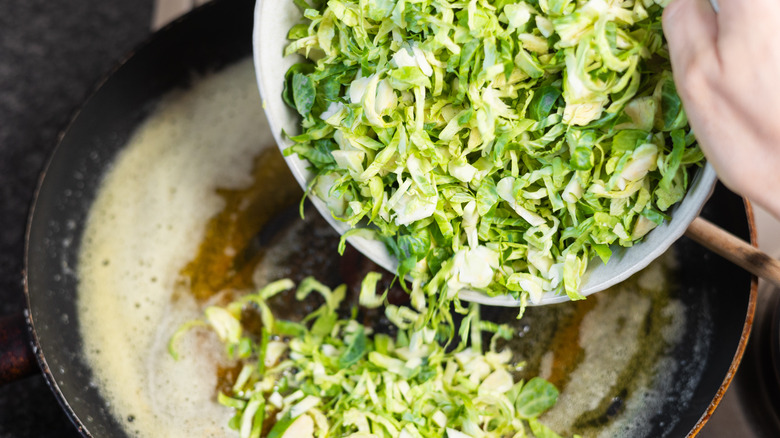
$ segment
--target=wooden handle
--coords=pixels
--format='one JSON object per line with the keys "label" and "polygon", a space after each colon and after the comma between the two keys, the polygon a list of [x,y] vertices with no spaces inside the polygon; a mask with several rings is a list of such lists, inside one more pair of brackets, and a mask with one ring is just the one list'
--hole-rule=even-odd
{"label": "wooden handle", "polygon": [[686,236],[757,276],[767,280],[780,287],[780,262],[760,250],[701,217],[697,217],[690,225],[686,232]]}

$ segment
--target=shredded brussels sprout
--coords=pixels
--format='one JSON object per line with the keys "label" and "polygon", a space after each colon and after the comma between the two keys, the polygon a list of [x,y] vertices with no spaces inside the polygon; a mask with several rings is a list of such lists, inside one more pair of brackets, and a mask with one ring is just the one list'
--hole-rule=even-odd
{"label": "shredded brussels sprout", "polygon": [[[345,286],[331,290],[310,277],[297,287],[296,299],[303,299],[309,292],[316,291],[324,297],[324,304],[299,322],[277,320],[269,310],[267,300],[277,293],[294,287],[289,280],[273,283],[224,307],[211,306],[206,309],[204,319],[184,325],[171,340],[170,351],[175,355],[175,340],[192,327],[205,324],[218,335],[232,358],[239,359],[243,366],[230,391],[217,396],[221,404],[237,411],[229,425],[243,438],[311,438],[315,437],[390,438],[450,438],[559,437],[556,433],[539,421],[538,417],[557,402],[558,390],[540,377],[524,381],[516,379],[517,367],[509,350],[496,351],[494,341],[488,349],[482,346],[483,333],[493,333],[493,341],[511,336],[509,328],[480,320],[478,305],[472,304],[460,327],[460,342],[452,349],[454,334],[445,330],[454,326],[412,328],[418,317],[416,312],[406,307],[388,307],[387,314],[407,322],[399,325],[395,336],[373,331],[352,318],[340,319],[337,313],[344,298]],[[262,316],[261,334],[242,330],[242,316],[248,307]],[[370,274],[364,281],[360,297],[376,301],[375,274]]]}
{"label": "shredded brussels sprout", "polygon": [[440,293],[451,297],[464,288],[536,301],[546,292],[565,293],[578,300],[581,278],[591,258],[610,259],[610,245],[630,246],[667,218],[666,212],[685,195],[691,169],[703,162],[674,85],[660,18],[667,0],[295,0],[303,11],[303,22],[291,28],[286,55],[301,54],[309,59],[290,68],[285,79],[284,100],[301,115],[301,133],[289,137],[295,142],[286,152],[307,159],[316,175],[310,192],[326,201],[334,216],[354,226],[372,230],[399,260],[398,275],[414,279],[412,294],[417,311],[429,312],[440,303]]}

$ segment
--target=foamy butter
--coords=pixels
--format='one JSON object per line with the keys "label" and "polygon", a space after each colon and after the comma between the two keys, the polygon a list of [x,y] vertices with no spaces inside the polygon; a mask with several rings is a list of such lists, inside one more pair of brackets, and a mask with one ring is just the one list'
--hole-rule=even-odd
{"label": "foamy butter", "polygon": [[174,92],[164,98],[154,112],[132,137],[105,179],[90,213],[81,249],[79,268],[79,317],[85,352],[100,388],[114,413],[130,435],[149,437],[233,436],[227,427],[231,412],[217,404],[214,395],[222,345],[215,339],[205,334],[184,337],[178,349],[182,359],[175,361],[166,350],[171,335],[183,322],[200,316],[201,310],[186,293],[179,294],[174,307],[172,301],[180,269],[192,258],[204,236],[206,222],[225,205],[214,188],[238,188],[251,184],[252,159],[263,147],[274,144],[259,102],[251,61],[246,60],[197,81],[191,89]]}
{"label": "foamy butter", "polygon": [[[585,436],[610,437],[627,437],[648,436],[651,418],[667,401],[667,391],[676,383],[669,380],[679,365],[672,357],[660,355],[663,348],[645,345],[647,319],[654,313],[652,296],[669,289],[667,270],[676,262],[672,251],[652,264],[633,279],[615,286],[609,290],[587,298],[596,301],[593,309],[586,314],[579,328],[579,344],[585,357],[569,375],[568,383],[562,389],[557,403],[541,418],[558,431],[577,432]],[[670,299],[664,302],[660,315],[664,320],[654,342],[677,345],[685,331],[685,308],[679,300]],[[622,413],[610,421],[600,422],[598,427],[577,425],[585,413],[603,411],[602,404],[610,399],[615,386],[631,379],[631,386],[636,389],[624,401],[625,407]],[[541,377],[548,377],[554,357],[551,351],[542,358]]]}

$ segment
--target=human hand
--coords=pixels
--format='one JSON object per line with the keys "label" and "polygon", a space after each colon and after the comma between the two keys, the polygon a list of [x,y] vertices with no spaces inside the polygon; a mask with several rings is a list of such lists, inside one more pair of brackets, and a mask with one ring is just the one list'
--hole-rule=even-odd
{"label": "human hand", "polygon": [[703,151],[725,185],[762,206],[780,218],[780,0],[719,0],[719,14],[714,11],[708,0],[674,0],[664,11],[663,25],[669,48],[675,81],[693,130]]}

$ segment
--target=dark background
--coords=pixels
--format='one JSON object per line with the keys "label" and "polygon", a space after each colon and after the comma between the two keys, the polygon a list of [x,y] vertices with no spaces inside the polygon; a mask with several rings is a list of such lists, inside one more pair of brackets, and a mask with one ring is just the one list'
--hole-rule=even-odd
{"label": "dark background", "polygon": [[[153,5],[153,0],[80,0],[58,1],[32,0],[0,0],[0,316],[23,312],[23,259],[25,222],[38,176],[61,131],[68,123],[80,103],[106,74],[135,46],[148,37]],[[79,437],[41,376],[34,376],[15,383],[0,387],[0,438],[35,437]]]}

